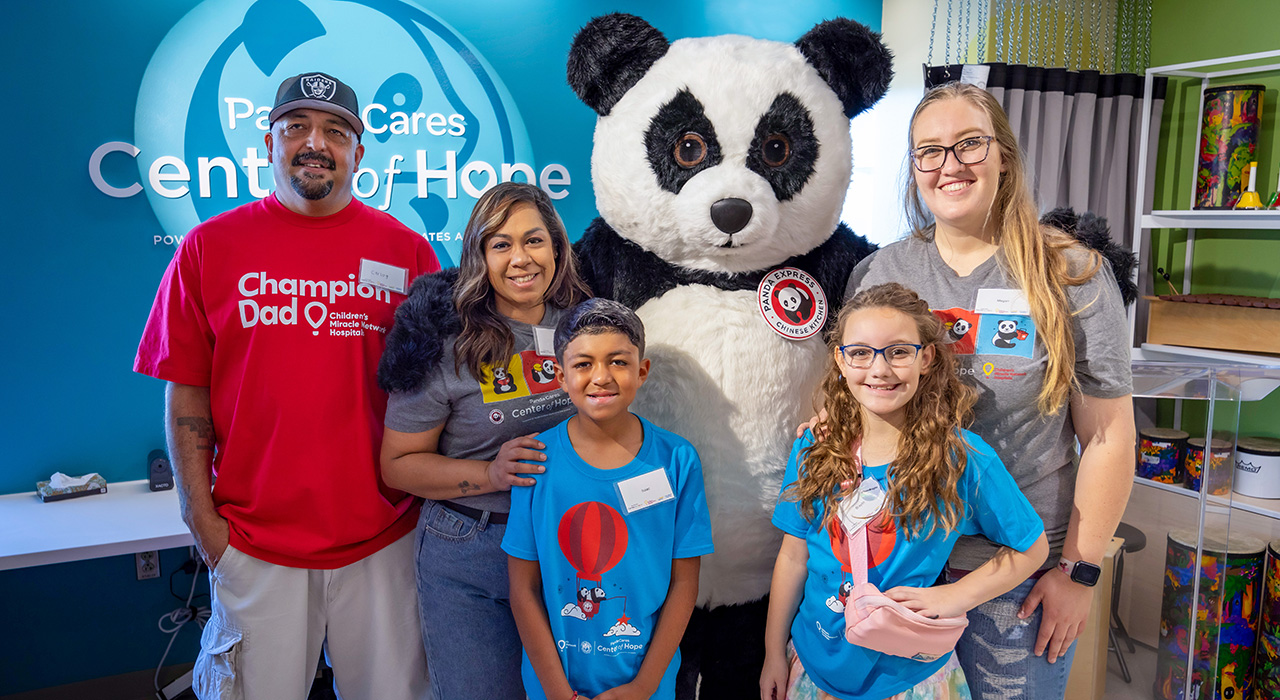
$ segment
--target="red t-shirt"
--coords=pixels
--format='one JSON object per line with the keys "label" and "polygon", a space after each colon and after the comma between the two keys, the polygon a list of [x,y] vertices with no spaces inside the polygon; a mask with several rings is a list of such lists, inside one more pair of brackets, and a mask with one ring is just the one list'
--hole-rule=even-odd
{"label": "red t-shirt", "polygon": [[338,568],[368,556],[412,530],[417,507],[414,497],[381,483],[378,460],[387,397],[376,385],[376,371],[395,308],[405,296],[359,282],[361,258],[408,270],[407,280],[440,269],[428,242],[388,215],[355,201],[334,216],[308,217],[289,211],[273,196],[241,206],[195,227],[182,241],[162,280],[135,359],[134,370],[167,381],[210,388],[216,443],[213,498],[218,512],[230,522],[230,544],[245,553],[276,564],[305,568]]}

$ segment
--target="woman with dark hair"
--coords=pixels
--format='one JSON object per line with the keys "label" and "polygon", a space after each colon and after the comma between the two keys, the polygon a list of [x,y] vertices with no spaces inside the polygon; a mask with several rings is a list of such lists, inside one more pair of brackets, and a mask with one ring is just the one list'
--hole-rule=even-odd
{"label": "woman with dark hair", "polygon": [[[501,548],[513,484],[531,485],[534,481],[520,474],[543,470],[523,462],[544,460],[535,434],[554,426],[573,413],[572,403],[542,366],[554,357],[553,331],[563,311],[590,295],[577,273],[565,228],[545,192],[529,184],[503,183],[486,192],[477,203],[463,236],[461,259],[452,298],[461,329],[444,339],[442,358],[408,391],[404,382],[392,382],[381,454],[382,475],[387,486],[427,498],[420,515],[417,554],[419,612],[432,687],[436,700],[460,700],[480,697],[517,700],[525,697],[520,675],[520,641],[509,604],[507,558]],[[387,353],[402,358],[419,339],[393,332]],[[396,325],[432,324],[431,319],[413,318],[424,306],[405,304]]]}

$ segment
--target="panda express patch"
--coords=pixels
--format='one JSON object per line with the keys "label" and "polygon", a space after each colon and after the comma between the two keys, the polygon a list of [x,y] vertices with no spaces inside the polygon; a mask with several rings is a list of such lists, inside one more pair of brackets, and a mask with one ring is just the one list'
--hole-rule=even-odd
{"label": "panda express patch", "polygon": [[790,267],[770,271],[761,281],[757,291],[757,299],[761,314],[772,330],[788,339],[802,340],[813,336],[822,328],[828,314],[828,307],[825,295],[821,287],[814,278],[802,270]]}

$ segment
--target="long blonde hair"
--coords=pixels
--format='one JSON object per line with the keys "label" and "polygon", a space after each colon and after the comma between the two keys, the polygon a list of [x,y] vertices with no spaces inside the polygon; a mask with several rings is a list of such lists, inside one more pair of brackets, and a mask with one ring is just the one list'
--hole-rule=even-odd
{"label": "long blonde hair", "polygon": [[565,310],[592,295],[580,277],[564,224],[555,210],[548,195],[538,187],[524,183],[507,182],[497,185],[484,193],[476,203],[464,232],[454,299],[461,323],[461,330],[454,345],[458,367],[467,366],[474,378],[481,378],[481,365],[505,366],[514,350],[514,337],[496,306],[495,293],[489,281],[484,249],[487,240],[504,225],[517,205],[526,204],[535,207],[543,221],[553,246],[556,267],[543,301]]}
{"label": "long blonde hair", "polygon": [[917,390],[906,406],[905,425],[898,440],[896,455],[891,464],[887,504],[900,529],[915,536],[932,515],[929,533],[941,526],[947,533],[955,528],[965,509],[956,489],[966,466],[967,446],[959,430],[970,422],[977,392],[957,378],[954,356],[943,340],[944,326],[916,293],[894,282],[864,289],[844,305],[829,340],[829,365],[817,399],[828,415],[814,431],[824,435],[800,453],[799,477],[787,495],[799,501],[803,516],[812,520],[817,502],[822,504],[824,528],[829,526],[838,501],[853,490],[841,485],[854,477],[853,450],[865,429],[860,405],[848,387],[836,357],[846,323],[855,311],[873,308],[893,309],[909,316],[916,325],[922,346],[934,348],[934,358],[920,378]]}
{"label": "long blonde hair", "polygon": [[[1081,284],[1092,278],[1103,261],[1098,252],[1082,247],[1071,235],[1039,223],[1038,211],[1029,187],[1023,156],[1004,110],[989,92],[973,85],[956,82],[932,88],[916,107],[910,122],[908,149],[914,147],[914,126],[919,115],[928,107],[945,100],[962,99],[983,110],[990,119],[1005,171],[1001,174],[995,198],[989,215],[993,220],[1000,263],[1027,297],[1039,341],[1044,345],[1047,356],[1045,377],[1036,403],[1041,415],[1055,415],[1066,403],[1075,384],[1075,351],[1070,308],[1066,287]],[[915,236],[923,240],[933,241],[935,221],[922,202],[913,177],[905,179],[904,199],[909,223]],[[1078,273],[1072,274],[1070,261],[1064,252],[1074,249],[1086,263]]]}

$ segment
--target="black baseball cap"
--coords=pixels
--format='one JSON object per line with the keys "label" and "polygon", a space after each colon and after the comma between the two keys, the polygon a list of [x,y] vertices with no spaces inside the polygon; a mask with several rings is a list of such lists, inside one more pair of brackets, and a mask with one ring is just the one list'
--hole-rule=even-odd
{"label": "black baseball cap", "polygon": [[313,109],[332,113],[348,121],[358,136],[363,135],[364,125],[358,114],[358,102],[354,91],[348,86],[330,75],[320,72],[310,72],[291,77],[282,82],[278,89],[274,106],[269,115],[269,122],[273,123],[282,115],[295,109]]}

